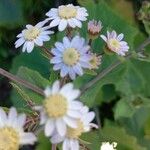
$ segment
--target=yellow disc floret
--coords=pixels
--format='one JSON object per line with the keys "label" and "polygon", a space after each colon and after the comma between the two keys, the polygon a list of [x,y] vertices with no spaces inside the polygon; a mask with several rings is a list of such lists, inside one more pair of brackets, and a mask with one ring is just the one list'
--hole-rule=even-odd
{"label": "yellow disc floret", "polygon": [[79,60],[80,56],[79,52],[74,48],[69,48],[65,50],[63,54],[63,60],[65,64],[71,66],[76,65],[76,64]]}
{"label": "yellow disc floret", "polygon": [[84,127],[82,121],[78,120],[77,123],[77,128],[72,128],[68,127],[67,130],[67,136],[68,138],[72,138],[76,139],[79,138],[84,131]]}
{"label": "yellow disc floret", "polygon": [[33,27],[29,29],[27,29],[25,30],[24,35],[25,39],[31,41],[35,39],[39,36],[40,32],[40,31],[37,27]]}
{"label": "yellow disc floret", "polygon": [[61,6],[60,8],[59,6],[58,12],[59,16],[64,19],[68,19],[73,18],[77,15],[77,11],[75,7],[73,6]]}
{"label": "yellow disc floret", "polygon": [[45,110],[48,116],[53,118],[57,118],[61,117],[65,115],[67,111],[67,107],[68,107],[66,98],[64,96],[60,94],[54,94],[56,95],[52,95],[47,98],[44,102],[44,104]]}
{"label": "yellow disc floret", "polygon": [[12,128],[8,127],[3,127],[5,128],[0,128],[0,150],[19,150],[19,136],[17,132]]}
{"label": "yellow disc floret", "polygon": [[120,42],[116,39],[110,39],[108,42],[108,47],[112,50],[119,50],[120,48]]}

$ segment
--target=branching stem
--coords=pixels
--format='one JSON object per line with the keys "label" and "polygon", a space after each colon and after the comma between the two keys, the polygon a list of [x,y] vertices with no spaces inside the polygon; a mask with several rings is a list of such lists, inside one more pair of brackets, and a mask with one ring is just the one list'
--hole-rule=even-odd
{"label": "branching stem", "polygon": [[[104,77],[113,70],[117,68],[120,64],[121,64],[123,63],[119,60],[117,61],[109,66],[109,67],[105,69],[101,72],[93,79],[86,84],[81,88],[81,95],[84,93],[96,83]],[[142,44],[137,47],[136,52],[144,51],[143,50],[144,48],[150,44],[150,37],[146,39]],[[132,57],[132,53],[128,53],[130,54],[127,54],[125,58],[128,59]]]}
{"label": "branching stem", "polygon": [[2,75],[13,81],[22,85],[29,89],[30,89],[35,92],[43,96],[44,96],[44,93],[42,89],[32,84],[27,81],[20,78],[12,74],[1,68],[0,69],[0,75]]}

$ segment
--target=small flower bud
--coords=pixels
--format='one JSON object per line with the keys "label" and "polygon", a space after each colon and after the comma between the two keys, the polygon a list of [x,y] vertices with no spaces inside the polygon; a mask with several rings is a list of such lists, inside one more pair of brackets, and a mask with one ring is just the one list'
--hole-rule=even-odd
{"label": "small flower bud", "polygon": [[88,28],[89,38],[92,39],[96,39],[99,35],[100,32],[102,28],[102,24],[101,21],[92,20],[88,22]]}
{"label": "small flower bud", "polygon": [[99,65],[101,64],[101,60],[102,56],[97,56],[96,54],[92,53],[91,54],[91,58],[90,62],[91,68],[89,69],[98,69]]}

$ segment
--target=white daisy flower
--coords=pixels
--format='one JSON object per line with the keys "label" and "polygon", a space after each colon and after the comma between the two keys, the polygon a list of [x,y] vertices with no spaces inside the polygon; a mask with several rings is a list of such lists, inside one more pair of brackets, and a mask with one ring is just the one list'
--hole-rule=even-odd
{"label": "white daisy flower", "polygon": [[76,78],[76,74],[80,76],[84,75],[83,74],[83,69],[86,68],[90,68],[90,62],[91,56],[88,52],[90,48],[91,47],[86,44],[84,39],[78,36],[75,36],[72,40],[68,40],[70,39],[66,37],[63,38],[63,43],[59,42],[56,42],[55,47],[56,48],[52,49],[52,53],[54,56],[51,60],[50,62],[55,65],[54,66],[53,69],[56,70],[60,70],[60,73],[61,77],[66,77],[64,76],[69,75],[71,79],[75,79]]}
{"label": "white daisy flower", "polygon": [[94,119],[95,115],[94,112],[89,112],[89,111],[88,107],[84,106],[80,111],[82,115],[80,119],[78,119],[78,121],[77,128],[73,128],[67,127],[67,131],[65,136],[63,137],[58,134],[54,134],[51,139],[51,141],[54,145],[55,144],[59,143],[63,141],[63,150],[79,150],[79,140],[81,139],[79,139],[82,134],[82,133],[90,131],[91,127],[91,123],[90,122]]}
{"label": "white daisy flower", "polygon": [[30,25],[31,24],[26,25],[26,29],[24,29],[21,33],[17,35],[17,38],[19,38],[15,43],[15,47],[17,48],[21,46],[22,45],[23,45],[22,52],[25,52],[27,50],[28,53],[30,53],[33,49],[35,45],[39,46],[43,46],[43,42],[47,41],[51,40],[50,39],[49,35],[54,33],[53,31],[47,30],[51,27],[43,27],[47,22],[48,21],[43,21],[41,22],[40,22],[34,26]]}
{"label": "white daisy flower", "polygon": [[71,4],[68,5],[63,5],[58,7],[58,10],[57,8],[53,8],[48,12],[46,13],[46,16],[50,17],[46,20],[52,20],[50,24],[50,27],[53,27],[58,26],[59,31],[61,31],[65,30],[67,26],[74,28],[77,27],[81,28],[82,26],[81,20],[82,21],[86,21],[87,19],[88,13],[87,15],[87,10],[85,8],[77,6],[75,6]]}
{"label": "white daisy flower", "polygon": [[103,142],[101,146],[100,150],[116,150],[117,144],[118,143],[114,142],[111,144],[108,142]]}
{"label": "white daisy flower", "polygon": [[18,150],[21,145],[35,144],[36,138],[34,134],[30,132],[24,132],[23,127],[25,125],[26,117],[24,114],[18,116],[15,108],[11,108],[8,114],[8,117],[2,108],[0,108],[0,150]]}
{"label": "white daisy flower", "polygon": [[120,33],[122,34],[117,35],[116,31],[108,32],[107,30],[107,36],[101,35],[101,37],[107,44],[107,46],[109,50],[114,52],[118,54],[118,55],[125,56],[125,53],[128,52],[129,47],[127,42],[121,40],[124,38],[124,34]]}
{"label": "white daisy flower", "polygon": [[78,111],[81,109],[82,105],[83,104],[75,99],[80,95],[80,91],[76,89],[73,89],[73,84],[71,83],[69,83],[65,85],[62,87],[60,87],[60,82],[58,81],[56,81],[51,88],[47,88],[45,91],[46,98],[43,103],[43,106],[39,106],[35,107],[35,109],[40,111],[40,116],[41,124],[45,124],[45,135],[47,136],[51,136],[54,132],[58,132],[61,136],[64,136],[65,135],[67,130],[67,126],[74,128],[78,127],[77,126],[77,119],[81,117],[81,113]]}

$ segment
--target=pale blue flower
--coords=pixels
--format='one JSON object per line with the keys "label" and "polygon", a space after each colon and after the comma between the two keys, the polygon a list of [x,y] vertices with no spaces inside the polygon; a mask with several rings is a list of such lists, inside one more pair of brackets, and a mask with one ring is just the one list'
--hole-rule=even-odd
{"label": "pale blue flower", "polygon": [[76,75],[82,76],[83,74],[83,69],[86,68],[90,68],[90,64],[91,56],[88,52],[89,52],[90,46],[86,44],[85,39],[78,36],[76,36],[71,40],[70,41],[68,37],[65,37],[64,36],[62,44],[61,42],[56,42],[55,44],[55,48],[52,49],[52,53],[54,56],[51,60],[50,62],[55,65],[54,66],[53,69],[56,70],[60,70],[60,73],[61,77],[65,77],[68,74],[71,79],[75,79],[76,77]]}

